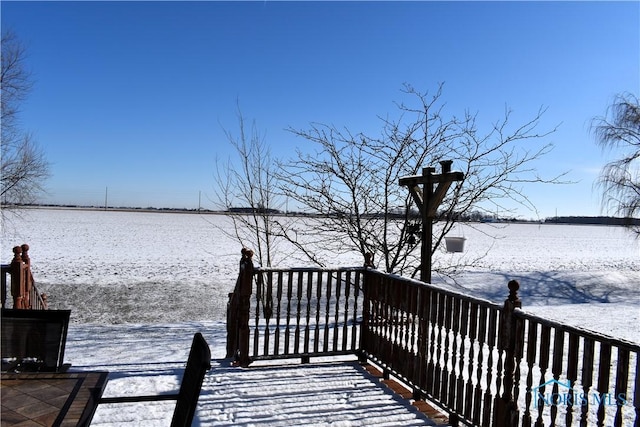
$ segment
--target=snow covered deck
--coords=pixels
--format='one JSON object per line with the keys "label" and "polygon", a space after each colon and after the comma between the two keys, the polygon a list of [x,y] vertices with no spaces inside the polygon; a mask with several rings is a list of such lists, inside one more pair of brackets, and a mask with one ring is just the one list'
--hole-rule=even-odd
{"label": "snow covered deck", "polygon": [[[70,326],[65,362],[72,363],[72,369],[108,370],[110,374],[104,396],[114,395],[159,393],[173,391],[178,385],[193,333],[200,330],[210,344],[213,358],[212,368],[205,378],[200,397],[194,425],[211,426],[379,426],[422,426],[437,425],[436,421],[428,418],[407,400],[398,395],[353,359],[329,362],[321,360],[306,365],[257,363],[246,369],[229,366],[229,361],[224,360],[226,325],[217,322],[162,325],[107,325],[83,324]],[[169,425],[173,410],[173,402],[152,402],[141,404],[100,405],[91,426],[148,426]]]}

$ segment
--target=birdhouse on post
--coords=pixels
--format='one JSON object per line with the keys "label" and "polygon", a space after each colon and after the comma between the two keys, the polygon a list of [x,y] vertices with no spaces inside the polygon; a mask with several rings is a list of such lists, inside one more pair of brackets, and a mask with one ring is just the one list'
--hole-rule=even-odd
{"label": "birdhouse on post", "polygon": [[465,178],[463,172],[451,172],[452,160],[439,161],[442,170],[440,174],[435,174],[435,167],[429,167],[423,168],[421,175],[403,177],[399,179],[399,185],[406,186],[417,205],[421,215],[422,223],[421,272],[421,280],[427,283],[431,283],[432,251],[433,223],[437,213],[438,208],[442,202],[449,188],[454,181],[461,181]]}

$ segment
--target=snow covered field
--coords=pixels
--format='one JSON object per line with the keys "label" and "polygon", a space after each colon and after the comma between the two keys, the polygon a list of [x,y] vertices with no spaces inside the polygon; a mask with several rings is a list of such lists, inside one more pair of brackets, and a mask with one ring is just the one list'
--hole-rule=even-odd
{"label": "snow covered field", "polygon": [[[29,243],[34,275],[39,289],[47,293],[52,308],[72,308],[72,321],[65,360],[78,369],[108,369],[111,373],[107,394],[142,393],[170,390],[176,383],[194,331],[201,330],[211,346],[214,359],[224,357],[226,296],[232,290],[236,277],[241,245],[223,235],[212,223],[225,224],[223,216],[191,214],[30,209],[5,227],[2,234],[2,263],[10,263],[12,246]],[[475,258],[490,250],[475,269],[465,271],[453,282],[436,276],[433,283],[500,303],[507,297],[507,280],[519,279],[524,310],[640,344],[640,243],[621,227],[524,224],[484,224],[459,228],[467,240],[464,254],[439,253],[438,262],[459,262],[461,257]],[[339,425],[343,426],[370,425],[377,419],[384,425],[424,425],[428,422],[361,372],[357,365],[325,365],[288,369],[229,369],[221,360],[205,381],[197,425]],[[159,419],[171,418],[172,404],[160,403],[132,411],[113,406],[100,407],[92,425],[159,425]],[[334,260],[344,267],[363,264],[357,255]],[[300,267],[300,262],[292,259],[286,264]],[[139,374],[138,381],[123,377]],[[380,417],[369,416],[380,409]]]}

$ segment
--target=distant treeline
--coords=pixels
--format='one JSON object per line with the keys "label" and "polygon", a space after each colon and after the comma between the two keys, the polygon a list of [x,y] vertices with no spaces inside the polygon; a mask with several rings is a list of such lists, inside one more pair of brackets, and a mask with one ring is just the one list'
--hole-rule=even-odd
{"label": "distant treeline", "polygon": [[[33,204],[13,205],[2,203],[0,207],[7,208],[26,207],[65,209],[79,209],[119,211],[162,212],[202,213],[217,214],[257,214],[316,217],[344,217],[350,215],[343,212],[338,212],[330,214],[317,214],[291,211],[285,212],[275,209],[239,207],[232,207],[225,211],[219,211],[204,209],[139,207],[109,207],[56,204]],[[478,212],[472,212],[468,214],[457,214],[449,215],[439,211],[436,220],[444,220],[449,216],[454,217],[456,221],[464,222],[537,223],[543,222],[549,224],[574,224],[597,225],[640,226],[640,219],[599,216],[566,216],[550,217],[543,220],[527,220],[505,217],[497,217]],[[406,217],[405,213],[397,212],[389,212],[388,217],[402,220]],[[410,210],[408,217],[415,220],[420,218],[420,213],[416,210]],[[364,215],[370,218],[383,218],[384,213]]]}
{"label": "distant treeline", "polygon": [[558,217],[547,218],[544,223],[582,224],[597,225],[622,225],[626,226],[631,225],[635,226],[640,225],[640,219],[630,218],[622,218],[599,216],[595,217],[583,216],[562,216]]}

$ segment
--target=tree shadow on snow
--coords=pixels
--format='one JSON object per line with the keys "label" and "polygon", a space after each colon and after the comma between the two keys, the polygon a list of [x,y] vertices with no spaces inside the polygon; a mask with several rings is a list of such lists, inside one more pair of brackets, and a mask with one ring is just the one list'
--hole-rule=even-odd
{"label": "tree shadow on snow", "polygon": [[640,288],[630,283],[624,284],[615,284],[594,275],[586,275],[580,276],[564,275],[560,272],[528,272],[524,274],[490,273],[482,273],[484,285],[478,285],[478,280],[471,280],[472,285],[466,286],[464,282],[473,277],[474,273],[466,273],[464,278],[459,279],[450,285],[460,292],[479,298],[486,299],[500,304],[509,296],[508,281],[517,280],[520,285],[518,294],[524,305],[551,305],[601,303],[632,303],[640,300]]}

